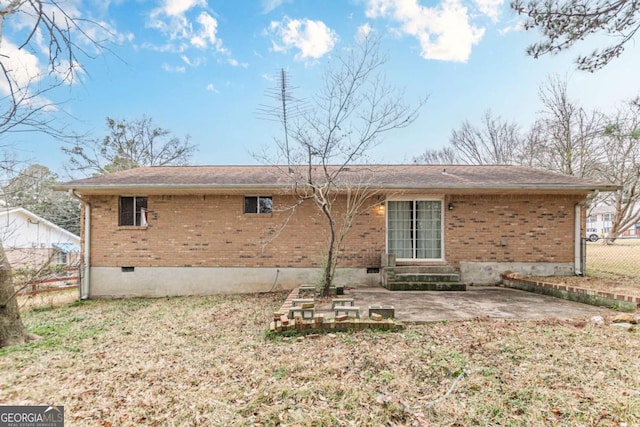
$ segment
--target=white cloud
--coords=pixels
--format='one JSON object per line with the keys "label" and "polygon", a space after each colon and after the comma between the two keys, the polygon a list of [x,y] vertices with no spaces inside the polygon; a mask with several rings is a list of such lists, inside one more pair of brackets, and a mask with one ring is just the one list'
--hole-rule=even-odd
{"label": "white cloud", "polygon": [[222,45],[222,41],[217,36],[217,28],[218,24],[217,20],[207,13],[203,12],[198,16],[197,21],[200,25],[200,30],[190,38],[191,44],[196,47],[203,49],[210,45],[214,47],[216,51],[224,53],[226,52]]}
{"label": "white cloud", "polygon": [[[76,49],[76,54],[81,50],[91,57],[100,55],[105,52],[95,41],[99,41],[101,46],[108,42],[121,43],[133,41],[134,37],[133,33],[121,33],[110,23],[95,16],[95,11],[92,6],[88,6],[80,0],[66,0],[63,7],[65,16],[75,21],[70,26],[68,36],[72,39],[74,44],[82,49]],[[11,19],[4,22],[3,34],[7,35],[7,26],[17,34],[26,31],[30,33],[36,25],[40,26],[34,33],[34,37],[29,44],[32,48],[39,50],[42,55],[41,60],[49,56],[49,49],[53,47],[49,45],[50,37],[47,30],[43,32],[44,24],[38,21],[38,14],[28,12],[31,6],[27,6],[23,13],[11,14]],[[51,2],[37,2],[38,6],[42,7],[43,13],[50,17],[58,19],[60,14],[59,5]],[[62,28],[65,24],[59,24]]]}
{"label": "white cloud", "polygon": [[[42,79],[43,74],[40,66],[38,57],[24,49],[20,49],[5,38],[0,46],[0,56],[2,56],[2,62],[4,66],[8,71],[14,89],[27,87],[31,82],[36,83]],[[6,95],[10,94],[9,83],[4,79],[0,79],[0,92]]]}
{"label": "white cloud", "polygon": [[372,28],[369,23],[367,23],[362,25],[357,28],[357,33],[356,35],[357,39],[363,39],[369,35],[372,31]]}
{"label": "white cloud", "polygon": [[210,83],[206,86],[206,90],[218,94],[216,93],[220,93],[219,92],[212,83]]}
{"label": "white cloud", "polygon": [[276,41],[272,40],[273,50],[277,52],[287,52],[291,47],[299,50],[294,59],[301,60],[311,58],[316,60],[332,50],[338,39],[338,35],[321,21],[315,21],[307,19],[291,19],[285,16],[281,22],[274,21],[270,22],[269,31],[280,40]]}
{"label": "white cloud", "polygon": [[366,15],[370,18],[385,18],[398,22],[400,26],[399,31],[403,34],[411,35],[419,41],[421,48],[421,56],[426,59],[432,59],[448,61],[466,62],[470,57],[472,46],[478,44],[484,34],[485,29],[470,24],[467,8],[461,5],[460,0],[443,0],[437,7],[426,7],[419,4],[417,0],[368,0]]}
{"label": "white cloud", "polygon": [[231,58],[230,57],[227,61],[229,65],[233,66],[234,67],[248,68],[248,63],[242,62],[242,63],[235,59]]}
{"label": "white cloud", "polygon": [[262,9],[262,13],[266,14],[269,13],[277,8],[283,4],[289,2],[289,0],[263,0],[261,1]]}
{"label": "white cloud", "polygon": [[[48,76],[52,76],[59,82],[70,85],[78,83],[80,79],[85,73],[80,63],[76,61],[70,62],[67,58],[55,60],[54,66],[47,64],[41,58],[25,49],[19,49],[17,46],[5,38],[0,46],[0,55],[2,58],[2,62],[7,71],[7,78],[0,78],[0,93],[9,94],[11,84],[15,92],[20,92],[28,97],[29,88],[32,84],[36,86]],[[41,44],[42,42],[39,31],[36,31],[36,44]]]}
{"label": "white cloud", "polygon": [[163,13],[169,16],[183,16],[185,12],[197,6],[206,7],[207,4],[206,0],[165,0],[163,6],[159,9],[161,9]]}
{"label": "white cloud", "polygon": [[[164,0],[162,5],[150,13],[148,26],[156,29],[168,36],[170,43],[179,45],[186,43],[194,48],[205,49],[210,47],[220,53],[227,53],[221,39],[217,36],[218,26],[217,19],[204,10],[207,6],[206,0]],[[195,20],[192,16],[197,13]]]}
{"label": "white cloud", "polygon": [[140,45],[141,48],[157,52],[164,53],[182,53],[186,51],[189,46],[185,43],[180,43],[176,44],[168,42],[162,45],[157,45],[147,42],[145,42]]}
{"label": "white cloud", "polygon": [[[37,14],[25,13],[12,14],[4,20],[2,27],[3,32],[0,36],[0,55],[7,72],[6,78],[0,79],[0,95],[9,95],[11,89],[25,103],[49,111],[57,109],[50,100],[41,95],[57,84],[73,85],[80,82],[86,73],[81,64],[86,59],[101,55],[106,51],[102,46],[111,43],[123,43],[132,41],[135,36],[131,33],[120,33],[113,25],[94,16],[96,11],[81,0],[66,0],[64,6],[65,17],[74,20],[74,24],[68,28],[67,35],[73,43],[73,55],[78,58],[71,57],[64,49],[60,52],[52,53],[58,46],[52,45],[51,36],[45,28],[43,23],[38,21]],[[46,16],[59,18],[60,13],[58,5],[48,2],[37,2]],[[28,45],[19,50],[18,45],[28,41]],[[64,48],[64,41],[58,40],[60,48]]]}
{"label": "white cloud", "polygon": [[60,81],[64,82],[65,84],[72,85],[81,81],[83,76],[86,74],[84,69],[81,64],[77,61],[70,62],[65,59],[56,63],[56,67],[52,70],[52,74]]}
{"label": "white cloud", "polygon": [[194,59],[190,58],[186,55],[182,54],[181,56],[180,54],[180,59],[186,64],[191,67],[195,67],[199,66],[202,62],[202,58],[196,58]]}
{"label": "white cloud", "polygon": [[186,72],[186,67],[182,66],[172,66],[168,64],[164,63],[163,63],[161,67],[164,71],[171,73],[182,73]]}
{"label": "white cloud", "polygon": [[505,0],[474,0],[474,2],[480,11],[491,19],[496,24],[499,20],[501,10]]}
{"label": "white cloud", "polygon": [[[24,106],[29,106],[32,108],[40,108],[46,112],[55,111],[57,108],[50,99],[38,94],[38,87],[41,81],[45,78],[46,72],[42,68],[38,57],[24,49],[18,49],[18,47],[5,38],[0,46],[0,55],[2,59],[3,66],[8,70],[8,77],[0,79],[0,94],[3,96],[11,96],[11,90],[16,98]],[[36,87],[35,91],[31,91],[32,87]]]}
{"label": "white cloud", "polygon": [[498,30],[498,33],[503,36],[508,34],[512,32],[520,32],[525,30],[524,25],[524,21],[519,21],[515,23],[515,24],[504,27]]}

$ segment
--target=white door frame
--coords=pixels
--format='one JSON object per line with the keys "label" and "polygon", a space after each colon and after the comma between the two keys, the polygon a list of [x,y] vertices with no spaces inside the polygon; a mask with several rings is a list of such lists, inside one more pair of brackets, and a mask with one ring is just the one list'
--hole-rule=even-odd
{"label": "white door frame", "polygon": [[[425,201],[435,201],[440,202],[440,227],[440,248],[441,258],[398,258],[397,261],[404,262],[424,262],[443,261],[445,252],[445,240],[444,227],[445,223],[444,218],[444,195],[431,196],[411,195],[403,195],[405,196],[389,199],[385,203],[385,249],[386,253],[389,253],[389,221],[388,223],[389,202],[393,202],[410,201],[414,202]],[[416,218],[414,217],[413,225],[415,231],[415,222]],[[414,244],[414,255],[416,249]]]}

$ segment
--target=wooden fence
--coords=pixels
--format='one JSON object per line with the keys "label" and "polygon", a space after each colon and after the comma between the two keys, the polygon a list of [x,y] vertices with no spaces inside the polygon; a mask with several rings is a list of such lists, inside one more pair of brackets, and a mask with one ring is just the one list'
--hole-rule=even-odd
{"label": "wooden fence", "polygon": [[60,291],[64,290],[77,288],[79,281],[78,268],[67,269],[64,275],[56,275],[52,277],[40,278],[32,279],[25,283],[16,284],[16,287],[23,289],[17,294],[21,296],[30,295],[34,296],[41,293]]}

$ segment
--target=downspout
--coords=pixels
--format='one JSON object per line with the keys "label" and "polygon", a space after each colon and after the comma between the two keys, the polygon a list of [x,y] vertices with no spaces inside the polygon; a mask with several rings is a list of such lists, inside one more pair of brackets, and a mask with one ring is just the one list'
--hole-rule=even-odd
{"label": "downspout", "polygon": [[83,279],[80,284],[79,289],[79,296],[81,300],[85,300],[89,298],[90,280],[90,248],[91,236],[90,232],[91,228],[91,204],[77,194],[73,189],[69,189],[69,194],[73,197],[81,202],[84,206],[84,266]]}
{"label": "downspout", "polygon": [[575,216],[574,257],[574,273],[581,276],[585,274],[582,270],[582,259],[581,255],[582,245],[582,230],[581,226],[582,222],[582,208],[580,204],[575,204]]}

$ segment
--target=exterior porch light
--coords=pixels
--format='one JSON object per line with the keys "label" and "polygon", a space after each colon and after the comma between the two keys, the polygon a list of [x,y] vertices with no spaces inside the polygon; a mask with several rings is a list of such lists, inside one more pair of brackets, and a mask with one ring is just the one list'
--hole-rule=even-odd
{"label": "exterior porch light", "polygon": [[451,203],[448,203],[448,210],[450,210],[450,211],[454,209],[454,207],[453,203],[449,202]]}
{"label": "exterior porch light", "polygon": [[385,212],[385,204],[383,203],[379,205],[378,210],[380,214],[384,214]]}

